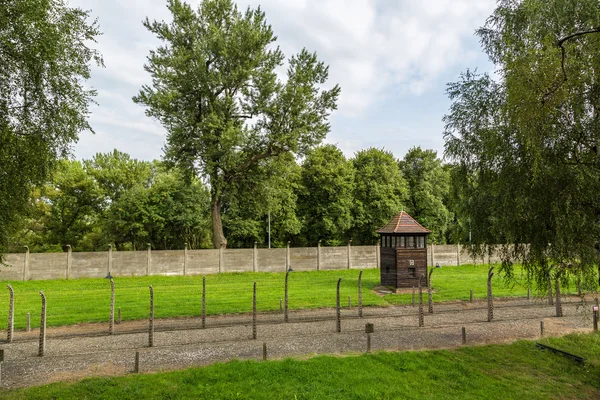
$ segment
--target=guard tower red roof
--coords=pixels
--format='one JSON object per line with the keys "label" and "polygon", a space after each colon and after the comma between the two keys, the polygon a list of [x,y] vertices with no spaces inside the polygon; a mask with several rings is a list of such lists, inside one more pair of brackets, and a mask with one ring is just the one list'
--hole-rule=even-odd
{"label": "guard tower red roof", "polygon": [[403,210],[402,212],[393,217],[385,226],[375,232],[379,234],[390,234],[415,233],[428,234],[432,232],[421,225],[413,218],[405,212]]}

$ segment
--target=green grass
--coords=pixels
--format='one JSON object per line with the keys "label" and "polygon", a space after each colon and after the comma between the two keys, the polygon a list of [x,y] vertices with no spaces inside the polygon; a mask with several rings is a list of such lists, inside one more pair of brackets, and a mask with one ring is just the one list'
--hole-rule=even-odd
{"label": "green grass", "polygon": [[375,354],[343,357],[321,356],[304,361],[291,359],[264,362],[250,361],[238,361],[172,372],[111,378],[91,378],[75,383],[61,383],[0,393],[6,399],[121,399],[188,398],[211,399],[465,399],[541,399],[594,399],[600,397],[600,334],[580,335],[543,339],[546,344],[575,352],[587,358],[586,366],[581,366],[559,355],[536,349],[532,341],[520,341],[510,345],[493,345],[447,350],[397,353],[379,352]]}
{"label": "green grass", "polygon": [[[73,280],[10,282],[15,291],[15,325],[17,329],[25,329],[26,313],[31,313],[32,327],[39,326],[41,302],[38,291],[44,290],[48,303],[47,326],[58,326],[89,322],[107,322],[109,317],[110,285],[108,279],[77,279]],[[201,311],[202,276],[148,277],[115,277],[116,291],[116,308],[121,307],[123,320],[147,319],[149,302],[149,285],[153,285],[155,293],[155,318],[186,316],[199,316]],[[252,286],[256,280],[258,296],[257,305],[259,312],[279,310],[279,302],[284,296],[284,273],[234,273],[206,276],[207,296],[207,311],[208,315],[251,312]],[[358,270],[293,272],[289,276],[289,309],[335,307],[336,285],[338,278],[342,278],[341,293],[342,305],[347,306],[348,295],[356,306]],[[473,289],[475,297],[486,298],[487,265],[474,266],[444,267],[433,272],[434,301],[468,300],[469,289]],[[391,304],[408,304],[411,300],[411,294],[379,296],[370,290],[379,284],[379,270],[371,269],[363,272],[363,306],[385,306]],[[526,296],[526,288],[519,284],[508,288],[500,277],[494,277],[494,293],[495,297]],[[0,329],[6,329],[9,297],[8,290],[1,290],[0,295]]]}

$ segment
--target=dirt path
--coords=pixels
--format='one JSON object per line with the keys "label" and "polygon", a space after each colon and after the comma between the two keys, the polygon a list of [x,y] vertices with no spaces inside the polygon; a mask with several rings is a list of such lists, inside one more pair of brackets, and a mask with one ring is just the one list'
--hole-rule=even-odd
{"label": "dirt path", "polygon": [[133,370],[136,350],[140,352],[140,365],[142,372],[169,370],[235,359],[262,359],[262,343],[267,342],[269,359],[331,353],[363,352],[366,348],[365,323],[372,322],[376,328],[371,340],[373,350],[410,350],[449,348],[461,346],[461,327],[467,327],[467,345],[510,342],[520,338],[537,339],[540,333],[540,321],[544,320],[546,336],[558,336],[573,332],[589,332],[592,326],[588,306],[582,307],[573,298],[563,304],[564,318],[555,318],[555,308],[537,300],[496,300],[493,323],[487,322],[486,302],[435,304],[434,314],[428,314],[425,303],[425,327],[418,328],[418,307],[404,306],[363,309],[363,318],[358,318],[356,308],[344,309],[342,313],[342,333],[336,333],[335,310],[289,311],[290,322],[283,323],[283,314],[262,314],[258,316],[258,340],[252,340],[252,315],[239,315],[207,317],[205,329],[201,329],[201,318],[184,318],[155,320],[155,347],[148,348],[148,321],[127,322],[115,326],[116,334],[108,337],[108,324],[88,324],[48,329],[45,357],[37,357],[39,331],[15,333],[15,342],[0,345],[5,351],[5,359],[1,368],[3,388],[12,388],[94,376],[107,376],[128,374]]}

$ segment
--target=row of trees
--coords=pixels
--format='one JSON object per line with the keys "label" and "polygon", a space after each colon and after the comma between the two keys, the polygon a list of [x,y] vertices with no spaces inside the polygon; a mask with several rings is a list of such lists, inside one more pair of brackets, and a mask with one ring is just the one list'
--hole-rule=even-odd
{"label": "row of trees", "polygon": [[[433,231],[431,239],[438,243],[456,240],[461,233],[460,226],[452,227],[454,214],[450,209],[450,167],[441,163],[434,151],[412,148],[400,162],[388,151],[372,148],[357,152],[353,158],[347,159],[336,145],[322,145],[308,152],[300,164],[292,156],[278,157],[264,164],[264,174],[254,184],[238,188],[223,200],[224,231],[231,247],[250,247],[256,241],[263,245],[268,243],[268,225],[270,220],[272,246],[284,246],[289,240],[298,245],[314,245],[320,240],[327,245],[340,245],[352,239],[355,244],[373,244],[377,239],[375,231],[401,210],[406,210]],[[108,154],[97,154],[92,160],[76,161],[62,160],[51,179],[43,186],[34,190],[25,213],[21,215],[9,238],[9,248],[15,251],[27,244],[33,251],[62,251],[67,244],[80,251],[102,250],[112,243],[119,249],[142,249],[150,242],[157,249],[182,248],[186,242],[192,248],[211,248],[211,207],[210,190],[203,182],[159,161],[149,162],[135,160],[116,150]]]}

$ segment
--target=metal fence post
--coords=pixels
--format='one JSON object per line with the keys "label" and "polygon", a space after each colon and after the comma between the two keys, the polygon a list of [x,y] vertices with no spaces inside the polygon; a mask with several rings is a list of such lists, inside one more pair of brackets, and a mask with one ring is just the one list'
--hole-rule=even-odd
{"label": "metal fence post", "polygon": [[343,278],[339,278],[337,285],[336,296],[336,329],[337,333],[341,333],[341,314],[340,293],[340,286],[342,279]]}
{"label": "metal fence post", "polygon": [[285,275],[284,292],[284,322],[288,322],[289,321],[288,310],[288,284],[289,270],[287,270]]}
{"label": "metal fence post", "polygon": [[487,288],[487,292],[488,314],[488,322],[491,322],[493,319],[493,308],[494,306],[493,301],[492,282],[492,278],[494,274],[493,271],[494,267],[491,267],[488,272]]}
{"label": "metal fence post", "polygon": [[422,281],[425,277],[425,275],[421,275],[419,279],[418,285],[419,297],[419,327],[423,327],[424,325],[424,318],[423,303],[422,282]]}
{"label": "metal fence post", "polygon": [[114,280],[110,277],[111,293],[110,313],[109,328],[109,333],[110,335],[114,334],[114,320],[115,294],[115,287]]}
{"label": "metal fence post", "polygon": [[431,277],[434,270],[433,268],[433,266],[429,272],[428,279],[428,311],[431,315],[433,313],[433,309],[432,292]]}
{"label": "metal fence post", "polygon": [[46,337],[46,312],[47,308],[46,301],[46,297],[42,290],[40,294],[42,302],[41,318],[40,325],[39,348],[38,352],[38,356],[40,357],[44,356],[45,351]]}
{"label": "metal fence post", "polygon": [[150,296],[150,306],[149,327],[149,347],[153,347],[154,345],[154,295],[153,286],[151,285],[149,286]]}
{"label": "metal fence post", "polygon": [[12,343],[13,342],[14,330],[14,291],[10,283],[7,287],[9,291],[10,296],[9,305],[8,321],[7,338],[8,343]]}
{"label": "metal fence post", "polygon": [[257,303],[256,305],[257,297],[257,289],[256,282],[254,282],[253,287],[253,306],[252,304],[253,309],[252,314],[253,312],[252,332],[252,336],[255,341],[257,338],[257,325],[256,327],[257,321]]}
{"label": "metal fence post", "polygon": [[206,278],[207,277],[203,276],[202,283],[202,317],[201,315],[202,323],[202,328],[206,328]]}
{"label": "metal fence post", "polygon": [[359,272],[358,283],[358,314],[359,318],[363,318],[362,301],[362,275],[363,271],[362,270]]}

